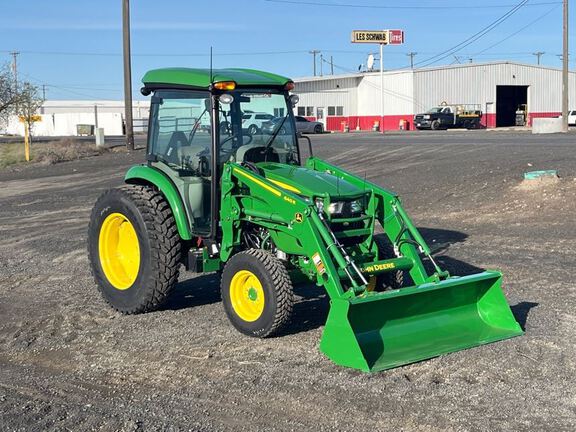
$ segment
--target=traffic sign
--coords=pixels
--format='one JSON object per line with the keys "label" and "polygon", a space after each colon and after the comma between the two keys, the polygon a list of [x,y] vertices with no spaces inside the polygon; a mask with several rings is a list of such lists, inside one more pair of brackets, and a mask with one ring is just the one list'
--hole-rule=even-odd
{"label": "traffic sign", "polygon": [[33,115],[28,118],[28,117],[21,115],[19,116],[19,120],[21,123],[25,123],[29,122],[31,123],[38,122],[42,121],[42,116],[40,115]]}

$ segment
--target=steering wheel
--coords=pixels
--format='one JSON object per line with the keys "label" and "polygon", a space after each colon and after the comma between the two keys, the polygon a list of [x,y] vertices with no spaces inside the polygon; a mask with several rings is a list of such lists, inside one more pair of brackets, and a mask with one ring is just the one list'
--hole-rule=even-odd
{"label": "steering wheel", "polygon": [[[234,136],[230,136],[220,142],[220,149],[221,153],[225,153],[227,157],[225,158],[227,159],[240,147],[251,143],[253,139],[253,135],[242,135],[243,140],[242,144],[234,146],[234,145],[229,149],[225,149],[224,150],[223,145],[228,142],[232,139],[234,138]],[[248,138],[247,142],[244,142],[244,137]]]}

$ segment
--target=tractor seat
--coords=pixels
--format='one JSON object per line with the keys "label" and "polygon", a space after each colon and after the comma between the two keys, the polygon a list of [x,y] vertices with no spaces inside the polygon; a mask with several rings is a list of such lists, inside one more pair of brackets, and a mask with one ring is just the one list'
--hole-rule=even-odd
{"label": "tractor seat", "polygon": [[279,162],[279,156],[275,149],[271,147],[267,148],[267,150],[264,146],[258,145],[246,145],[241,147],[237,150],[236,157],[236,161],[241,162],[250,162],[254,163],[265,162]]}

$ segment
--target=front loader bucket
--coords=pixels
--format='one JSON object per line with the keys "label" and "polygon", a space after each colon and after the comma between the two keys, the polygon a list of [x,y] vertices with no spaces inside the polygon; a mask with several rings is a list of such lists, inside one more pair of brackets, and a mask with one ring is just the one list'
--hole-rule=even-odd
{"label": "front loader bucket", "polygon": [[483,273],[381,293],[371,293],[352,299],[333,299],[320,345],[321,350],[336,364],[366,371],[379,371],[492,342],[522,335],[522,330],[512,314],[501,289],[501,276],[499,272],[488,271]]}

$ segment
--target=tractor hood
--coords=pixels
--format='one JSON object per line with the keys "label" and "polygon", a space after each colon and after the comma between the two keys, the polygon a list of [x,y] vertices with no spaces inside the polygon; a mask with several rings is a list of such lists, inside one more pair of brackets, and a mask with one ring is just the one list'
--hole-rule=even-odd
{"label": "tractor hood", "polygon": [[258,165],[264,172],[265,177],[272,182],[284,189],[302,196],[311,197],[321,197],[328,198],[332,201],[336,198],[347,199],[353,199],[361,197],[365,192],[346,181],[328,173],[315,171],[304,167],[287,165],[278,163],[259,163]]}

